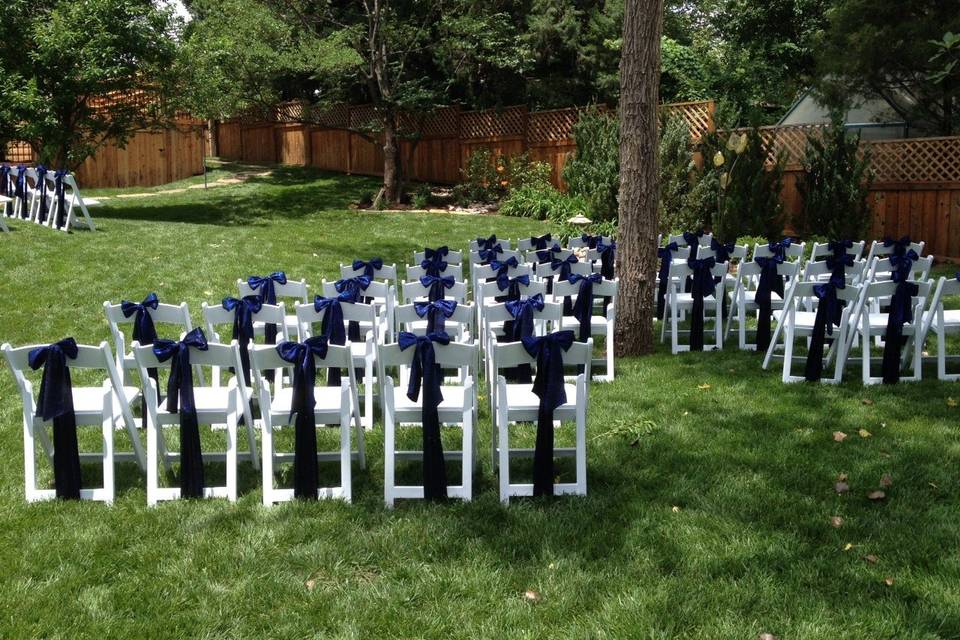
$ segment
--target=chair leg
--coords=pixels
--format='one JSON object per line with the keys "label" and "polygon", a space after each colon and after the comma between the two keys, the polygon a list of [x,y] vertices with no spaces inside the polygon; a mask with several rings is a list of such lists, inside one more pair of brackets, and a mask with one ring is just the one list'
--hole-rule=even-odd
{"label": "chair leg", "polygon": [[[148,506],[152,506],[156,505],[158,500],[157,496],[159,487],[158,468],[159,463],[158,456],[158,450],[160,446],[160,431],[161,427],[152,420],[149,420],[147,427],[147,500]],[[169,466],[167,460],[164,460],[165,466]]]}
{"label": "chair leg", "polygon": [[462,436],[462,452],[461,467],[463,494],[463,500],[468,502],[472,500],[472,484],[474,468],[474,452],[473,445],[474,441],[472,408],[471,410],[463,413]]}
{"label": "chair leg", "polygon": [[861,329],[862,343],[862,352],[861,356],[862,362],[862,381],[865,386],[871,384],[871,374],[870,351],[871,344],[870,337],[869,325],[864,315],[865,320]]}
{"label": "chair leg", "polygon": [[107,388],[105,395],[102,428],[103,447],[102,472],[104,490],[107,496],[107,502],[112,504],[115,496],[114,439],[113,393],[111,388]]}
{"label": "chair leg", "polygon": [[352,452],[351,437],[350,433],[352,428],[350,410],[341,410],[340,439],[341,450],[340,454],[341,474],[341,494],[344,501],[348,502],[352,502],[352,483],[351,470]]}
{"label": "chair leg", "polygon": [[945,338],[945,333],[941,323],[941,325],[937,327],[936,332],[938,346],[937,357],[938,379],[942,380],[946,380],[946,361]]}
{"label": "chair leg", "polygon": [[576,470],[577,494],[582,495],[587,495],[587,468],[586,445],[586,407],[582,404],[578,404],[576,412]]}
{"label": "chair leg", "polygon": [[384,428],[384,472],[385,476],[384,487],[384,497],[387,508],[392,508],[394,504],[395,470],[395,463],[396,459],[394,417],[388,401],[385,409]]}
{"label": "chair leg", "polygon": [[499,454],[499,485],[500,499],[503,504],[508,504],[510,498],[509,493],[510,489],[509,470],[509,434],[507,409],[504,402],[500,405],[496,422],[497,423]]}
{"label": "chair leg", "polygon": [[227,416],[227,433],[228,443],[226,454],[226,479],[227,497],[230,502],[236,502],[238,493],[237,482],[238,448],[237,414],[235,408],[231,406]]}
{"label": "chair leg", "polygon": [[792,326],[788,325],[785,331],[784,358],[784,362],[782,372],[782,382],[786,383],[789,382],[792,377],[791,373],[792,369],[793,351],[795,336],[794,328]]}
{"label": "chair leg", "polygon": [[271,506],[273,503],[273,471],[274,453],[272,420],[269,416],[269,407],[265,407],[261,410],[264,411],[262,434],[262,448],[261,446],[262,460],[261,468],[262,474],[262,498],[264,506]]}
{"label": "chair leg", "polygon": [[35,423],[32,416],[24,415],[24,467],[25,489],[25,497],[27,501],[31,501],[37,489],[36,484],[36,456],[34,434]]}

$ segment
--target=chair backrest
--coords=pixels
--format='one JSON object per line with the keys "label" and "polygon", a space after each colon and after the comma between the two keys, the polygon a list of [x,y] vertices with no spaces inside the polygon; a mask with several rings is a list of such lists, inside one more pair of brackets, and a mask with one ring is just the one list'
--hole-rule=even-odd
{"label": "chair backrest", "polygon": [[[193,330],[187,303],[183,302],[178,305],[159,303],[156,310],[147,309],[155,325],[171,325],[177,329],[164,336],[157,326],[159,336],[173,339],[178,338],[182,334]],[[136,314],[132,314],[129,318],[124,316],[121,304],[114,304],[106,300],[103,304],[106,316],[114,341],[114,346],[118,362],[128,351],[125,335],[121,329],[121,325],[132,325],[136,318]],[[128,339],[132,340],[132,331]]]}
{"label": "chair backrest", "polygon": [[[418,281],[402,283],[403,303],[407,304],[415,300],[428,298],[430,287],[424,285]],[[462,303],[466,301],[467,295],[467,284],[462,281],[455,281],[453,287],[444,290],[444,297],[447,299],[452,299]]]}
{"label": "chair backrest", "polygon": [[[254,371],[255,379],[261,394],[269,393],[271,385],[265,383],[263,373],[264,371],[288,368],[294,365],[280,357],[275,345],[256,345],[251,350],[251,367]],[[348,377],[343,380],[349,380],[355,388],[356,384],[352,364],[351,346],[349,342],[344,346],[328,345],[326,356],[321,358],[314,353],[314,361],[316,369],[331,368],[348,369]],[[279,376],[273,387],[274,393],[283,387],[283,376]]]}
{"label": "chair backrest", "polygon": [[[495,376],[501,369],[513,368],[522,364],[536,365],[536,357],[531,356],[526,350],[522,343],[516,342],[512,343],[492,343],[493,369]],[[593,345],[593,338],[585,342],[574,342],[568,350],[563,352],[563,367],[584,366],[584,380],[589,379],[592,361]],[[574,399],[568,398],[568,403]]]}
{"label": "chair backrest", "polygon": [[[309,288],[303,279],[298,281],[289,279],[285,284],[274,283],[274,288],[277,298],[290,298],[303,303],[308,302],[308,292]],[[250,295],[259,295],[259,291],[250,287],[246,280],[238,279],[237,284],[240,298]]]}
{"label": "chair backrest", "polygon": [[[508,239],[501,239],[497,238],[497,243],[501,245],[504,250],[510,250],[512,247],[512,240]],[[474,252],[479,251],[480,247],[477,239],[471,239],[469,242],[469,251]],[[518,240],[518,244],[525,241],[521,239],[522,240]],[[529,243],[529,239],[525,240]]]}
{"label": "chair backrest", "polygon": [[[534,310],[533,315],[535,322],[543,323],[547,322],[552,323],[553,328],[559,327],[562,317],[562,304],[558,302],[544,302],[543,310]],[[514,319],[508,310],[506,303],[498,303],[489,305],[484,308],[484,319],[488,322],[506,322]]]}
{"label": "chair backrest", "polygon": [[960,295],[960,281],[955,277],[948,278],[942,277],[938,280],[929,308],[930,313],[935,312],[943,303],[943,296],[953,296]]}
{"label": "chair backrest", "polygon": [[[755,285],[762,271],[762,267],[754,259],[749,261],[741,263],[738,268],[738,277],[744,285],[749,285],[752,281]],[[800,266],[799,262],[786,261],[777,265],[777,274],[792,280],[798,275]]]}
{"label": "chair backrest", "polygon": [[[745,244],[743,245],[734,245],[733,251],[729,254],[731,259],[740,262],[745,262],[749,251],[749,246]],[[697,259],[703,259],[711,257],[716,257],[716,251],[709,246],[699,245],[697,252]],[[691,248],[681,248],[678,252],[686,250],[688,256]]]}
{"label": "chair backrest", "polygon": [[[586,261],[580,261],[571,265],[571,273],[587,276],[594,272],[593,264]],[[545,278],[553,276],[558,276],[560,270],[554,271],[549,263],[536,264],[535,271],[535,275],[541,278]]]}
{"label": "chair backrest", "polygon": [[[865,300],[871,300],[890,297],[894,294],[899,284],[892,281],[882,281],[880,282],[869,282],[865,284]],[[914,305],[923,304],[929,295],[932,285],[932,281],[917,281],[918,291],[917,295],[913,297]]]}
{"label": "chair backrest", "polygon": [[[118,370],[115,365],[113,355],[107,341],[103,341],[98,345],[78,345],[78,353],[75,359],[67,359],[67,366],[72,369],[87,369],[107,371],[112,387],[119,392],[122,387],[122,383]],[[22,396],[26,400],[29,388],[26,382],[27,376],[35,374],[38,376],[42,375],[43,367],[34,372],[29,366],[29,354],[33,349],[48,345],[38,344],[14,348],[8,343],[4,343],[1,348],[9,367],[16,381]],[[120,401],[125,406],[125,397],[122,393],[118,393]],[[35,393],[39,394],[39,385],[33,385]]]}
{"label": "chair backrest", "polygon": [[[883,258],[875,257],[870,265],[866,275],[866,282],[872,282],[889,278],[893,268],[889,257]],[[926,256],[913,261],[911,266],[909,280],[916,281],[926,280],[932,267],[933,261],[933,256]]]}
{"label": "chair backrest", "polygon": [[[791,288],[792,294],[787,303],[796,305],[805,300],[817,300],[814,289],[823,283],[808,281],[799,281]],[[850,306],[860,298],[862,286],[853,284],[836,290],[838,299],[845,301]],[[806,308],[811,308],[808,304]]]}
{"label": "chair backrest", "polygon": [[[807,281],[815,280],[819,281],[826,280],[832,272],[828,267],[826,260],[819,260],[815,261],[811,260],[804,265],[802,280]],[[866,268],[866,261],[862,259],[855,259],[853,265],[845,267],[845,279],[848,284],[858,284],[863,280],[864,272]]]}
{"label": "chair backrest", "polygon": [[[205,329],[208,340],[215,342],[223,342],[222,336],[231,336],[235,312],[224,309],[222,305],[216,305],[210,306],[204,301],[201,306],[201,312],[205,325]],[[284,340],[288,340],[288,329],[285,322],[285,305],[282,301],[275,305],[263,304],[258,312],[252,315],[254,321],[277,324],[280,336]],[[222,334],[216,330],[217,325],[231,325],[227,332]]]}
{"label": "chair backrest", "polygon": [[[689,245],[682,234],[678,235],[670,235],[666,244],[676,242],[679,247],[685,247]],[[710,247],[713,237],[713,233],[703,233],[698,239],[699,246],[703,246]]]}
{"label": "chair backrest", "polygon": [[548,250],[552,259],[564,260],[575,253],[574,250],[570,249],[561,248],[555,251],[551,249],[545,250],[530,250],[525,253],[525,258],[517,258],[520,260],[533,264],[537,264],[541,262],[539,258],[538,254]]}
{"label": "chair backrest", "polygon": [[[475,369],[478,357],[478,345],[451,342],[446,345],[434,343],[434,347],[436,363],[446,368],[457,368],[466,367],[472,370]],[[379,346],[379,363],[380,368],[411,365],[416,348],[411,346],[404,350],[400,349],[399,344],[393,343]]]}
{"label": "chair backrest", "polygon": [[[497,254],[497,260],[506,260],[514,256],[519,262],[524,262],[525,258],[523,253],[521,251],[509,249],[503,249],[505,250]],[[475,251],[471,250],[469,258],[471,266],[479,265],[482,261],[479,254],[479,251]]]}
{"label": "chair backrest", "polygon": [[[397,269],[395,264],[384,264],[382,268],[374,272],[373,280],[377,280],[388,281],[395,284],[399,281]],[[346,279],[364,275],[364,271],[362,268],[358,270],[354,270],[351,264],[345,264],[341,263],[340,268],[341,278]]]}
{"label": "chair backrest", "polygon": [[[688,264],[686,260],[679,261],[675,260],[670,264],[670,279],[673,284],[672,290],[680,292],[687,278],[693,276],[693,270]],[[724,278],[729,269],[729,263],[718,263],[711,269],[711,273],[714,278],[718,280],[715,287],[715,294],[719,298],[723,295],[724,283]],[[741,264],[741,270],[744,264]]]}
{"label": "chair backrest", "polygon": [[[448,254],[442,259],[449,264],[461,264],[463,261],[463,252],[461,251],[450,249]],[[425,258],[425,251],[418,251],[413,253],[413,264],[420,264]]]}
{"label": "chair backrest", "polygon": [[[894,252],[896,247],[892,245],[888,247],[884,245],[883,241],[874,240],[871,244],[867,259],[869,264],[874,257],[885,257],[890,255]],[[923,252],[925,245],[924,241],[918,242],[911,242],[908,250],[913,249],[918,256],[923,256]]]}
{"label": "chair backrest", "polygon": [[[463,274],[463,264],[448,264],[444,270],[440,272],[443,277],[452,276],[459,281],[464,279]],[[427,274],[427,270],[419,265],[406,265],[406,281],[414,281]]]}
{"label": "chair backrest", "polygon": [[[376,309],[374,305],[358,303],[341,302],[341,308],[344,320],[369,323],[372,328],[375,343],[379,336],[379,328],[376,319]],[[317,311],[312,303],[295,305],[295,312],[300,330],[300,336],[310,337],[316,334],[313,330],[313,326],[322,322],[327,311]]]}
{"label": "chair backrest", "polygon": [[[581,236],[571,236],[568,241],[567,248],[572,249],[586,247],[589,245],[582,240]],[[607,245],[611,244],[613,242],[613,238],[609,236],[602,236],[602,242]],[[659,237],[658,239],[658,246],[659,244]]]}
{"label": "chair backrest", "polygon": [[[391,293],[392,285],[385,282],[379,282],[374,280],[370,282],[369,286],[359,294],[361,298],[370,298],[387,300],[393,297]],[[335,282],[328,281],[324,279],[321,284],[322,295],[326,297],[335,297],[340,294],[337,292]],[[302,303],[307,303],[305,299]]]}
{"label": "chair backrest", "polygon": [[[801,261],[804,254],[805,242],[793,242],[784,251],[787,262]],[[760,244],[758,243],[754,245],[752,257],[754,260],[759,257],[768,257],[772,256],[774,252],[770,249],[768,243]]]}
{"label": "chair backrest", "polygon": [[[824,243],[814,242],[810,259],[810,261],[816,261],[823,260],[834,253],[829,248],[829,243]],[[846,249],[845,254],[853,256],[854,260],[861,260],[865,245],[865,241],[853,242],[851,247]]]}
{"label": "chair backrest", "polygon": [[[528,252],[535,249],[532,240],[536,239],[528,236],[517,240],[517,250],[524,252]],[[548,247],[552,246],[558,242],[560,238],[550,238],[552,239],[546,243]]]}
{"label": "chair backrest", "polygon": [[[225,344],[210,342],[206,351],[190,347],[190,360],[191,366],[228,368],[232,367],[238,371],[242,370],[238,342],[232,340],[230,344]],[[144,381],[148,378],[146,371],[152,368],[162,369],[171,367],[174,360],[173,358],[161,363],[149,345],[142,346],[135,341],[131,347]],[[243,385],[243,376],[238,376],[238,383]],[[196,381],[195,385],[199,386]]]}
{"label": "chair backrest", "polygon": [[[476,310],[473,303],[458,303],[451,317],[444,319],[447,333],[453,335],[462,335],[462,330],[473,328],[476,317]],[[406,331],[413,332],[412,323],[424,320],[416,312],[414,304],[407,304],[396,307],[396,322]],[[452,330],[450,325],[458,325],[457,330]]]}
{"label": "chair backrest", "polygon": [[[477,305],[485,309],[493,303],[494,298],[506,295],[507,291],[501,291],[495,282],[491,282],[479,281],[474,298]],[[532,280],[529,285],[519,285],[520,294],[524,297],[527,297],[539,294],[546,296],[546,283]]]}
{"label": "chair backrest", "polygon": [[[601,282],[593,284],[593,297],[608,297],[613,299],[613,306],[610,308],[615,308],[618,288],[618,279],[608,280],[604,278]],[[559,280],[554,282],[553,291],[555,298],[565,297],[569,296],[575,298],[580,288],[581,282],[571,283],[565,280]]]}
{"label": "chair backrest", "polygon": [[[476,280],[483,280],[497,277],[497,273],[491,265],[474,265],[474,271],[473,275]],[[535,275],[531,266],[528,264],[520,262],[517,267],[509,267],[507,271],[508,277],[513,278],[525,275],[531,276]]]}

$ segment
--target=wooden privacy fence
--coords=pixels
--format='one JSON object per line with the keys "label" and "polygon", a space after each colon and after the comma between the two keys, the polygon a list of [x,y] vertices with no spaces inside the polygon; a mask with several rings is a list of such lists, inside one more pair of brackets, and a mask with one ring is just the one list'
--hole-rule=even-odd
{"label": "wooden privacy fence", "polygon": [[[203,173],[205,148],[205,129],[202,125],[190,122],[170,128],[138,130],[131,136],[122,149],[113,142],[107,142],[80,166],[76,172],[77,178],[82,188],[104,188],[160,185]],[[6,148],[5,161],[12,163],[32,164],[35,159],[33,151],[27,143],[12,143]]]}
{"label": "wooden privacy fence", "polygon": [[[455,107],[443,108],[419,118],[406,114],[401,117],[400,130],[415,135],[417,140],[402,139],[399,144],[400,157],[407,177],[418,182],[455,183],[461,179],[461,171],[472,152],[485,147],[495,155],[509,156],[527,152],[531,159],[547,163],[551,168],[551,182],[563,189],[562,170],[567,158],[576,149],[572,130],[584,109],[573,108],[545,111],[529,111],[524,105],[495,110],[461,111]],[[383,144],[378,136],[360,133],[365,130],[375,130],[376,113],[370,105],[353,106],[341,105],[319,112],[302,103],[288,103],[280,106],[267,121],[230,120],[218,124],[216,138],[219,156],[226,159],[313,166],[327,170],[361,175],[383,175]],[[677,113],[687,120],[695,137],[713,128],[714,105],[711,101],[663,105],[664,112]]]}
{"label": "wooden privacy fence", "polygon": [[[861,142],[861,147],[869,156],[874,178],[868,197],[873,218],[870,233],[873,238],[909,236],[926,241],[926,251],[940,258],[960,259],[960,136],[870,141]],[[781,154],[785,163],[784,184],[781,198],[788,216],[799,213],[803,207],[798,185],[804,174],[802,163],[809,137],[822,135],[824,126],[763,127],[761,134],[769,146],[771,159]]]}

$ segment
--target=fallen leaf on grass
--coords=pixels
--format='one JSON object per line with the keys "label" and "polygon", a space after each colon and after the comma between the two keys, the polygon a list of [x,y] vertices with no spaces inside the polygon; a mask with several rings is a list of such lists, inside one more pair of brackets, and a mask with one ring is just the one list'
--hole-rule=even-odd
{"label": "fallen leaf on grass", "polygon": [[867,497],[873,501],[878,501],[885,500],[886,496],[885,492],[878,490],[869,493]]}
{"label": "fallen leaf on grass", "polygon": [[846,482],[849,476],[845,473],[839,473],[837,477],[837,481],[842,482]]}
{"label": "fallen leaf on grass", "polygon": [[881,478],[879,484],[882,488],[887,488],[891,487],[893,483],[892,481],[892,477],[890,473],[885,473]]}
{"label": "fallen leaf on grass", "polygon": [[849,491],[849,485],[845,482],[837,482],[834,486],[835,493],[841,494],[845,493]]}
{"label": "fallen leaf on grass", "polygon": [[865,439],[871,437],[872,435],[868,430],[861,428],[858,432],[858,433],[860,437]]}
{"label": "fallen leaf on grass", "polygon": [[314,578],[309,578],[305,583],[305,585],[308,591],[311,592],[313,591],[316,585],[316,579]]}
{"label": "fallen leaf on grass", "polygon": [[672,508],[672,512],[675,513],[679,513],[681,510],[682,509],[678,506],[673,506]]}
{"label": "fallen leaf on grass", "polygon": [[758,640],[777,640],[777,637],[772,634],[768,633],[760,633],[758,636]]}
{"label": "fallen leaf on grass", "polygon": [[863,405],[869,406],[874,404],[874,400],[867,398],[865,398],[861,401]]}
{"label": "fallen leaf on grass", "polygon": [[698,385],[698,389],[703,390],[707,390],[711,388],[711,385],[709,384],[703,383],[705,384]]}
{"label": "fallen leaf on grass", "polygon": [[526,590],[524,594],[524,599],[528,602],[539,602],[541,599],[541,595],[537,591],[531,590]]}
{"label": "fallen leaf on grass", "polygon": [[844,522],[843,518],[839,516],[833,516],[830,521],[832,526],[835,528],[839,528],[843,526]]}
{"label": "fallen leaf on grass", "polygon": [[957,407],[958,405],[958,401],[951,397],[947,397],[946,402],[947,406],[952,407]]}
{"label": "fallen leaf on grass", "polygon": [[869,564],[875,564],[879,561],[877,556],[872,554],[867,555],[862,558]]}
{"label": "fallen leaf on grass", "polygon": [[841,431],[834,431],[833,436],[834,441],[838,442],[842,442],[848,437],[847,434]]}
{"label": "fallen leaf on grass", "polygon": [[895,582],[893,578],[891,577],[886,577],[883,582],[887,587],[893,586]]}
{"label": "fallen leaf on grass", "polygon": [[935,489],[939,489],[938,485],[937,484],[932,482],[928,482],[928,485],[933,488]]}
{"label": "fallen leaf on grass", "polygon": [[844,546],[843,551],[847,552],[851,550],[856,546],[852,543],[848,543]]}

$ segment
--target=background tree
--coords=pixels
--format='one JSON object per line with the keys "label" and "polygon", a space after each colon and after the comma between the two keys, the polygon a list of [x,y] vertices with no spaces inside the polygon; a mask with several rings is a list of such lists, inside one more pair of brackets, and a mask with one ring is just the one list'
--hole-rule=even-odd
{"label": "background tree", "polygon": [[617,260],[620,283],[620,305],[616,330],[617,355],[639,355],[652,351],[658,207],[658,115],[660,68],[660,48],[663,12],[661,0],[626,0],[624,9],[622,57],[620,67],[620,107],[621,129],[620,158],[621,176],[619,201],[618,252]]}
{"label": "background tree", "polygon": [[[29,3],[21,2],[19,8],[6,7],[18,16],[17,21],[5,21],[4,32],[13,29],[16,33],[11,41],[4,40],[4,54],[0,55],[5,86],[0,96],[0,114],[6,114],[11,138],[29,142],[43,163],[74,169],[108,139],[122,146],[135,129],[163,116],[161,104],[155,100],[174,56],[173,19],[170,12],[146,0],[61,0]],[[128,99],[131,93],[144,88],[151,93],[146,103]],[[16,50],[7,50],[11,42],[16,43]]]}

